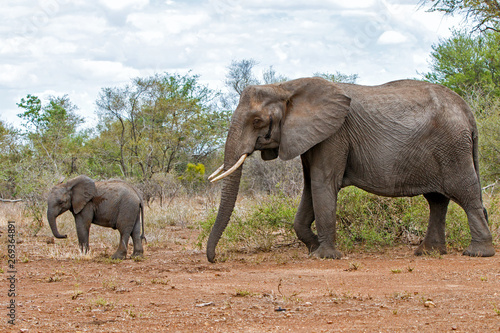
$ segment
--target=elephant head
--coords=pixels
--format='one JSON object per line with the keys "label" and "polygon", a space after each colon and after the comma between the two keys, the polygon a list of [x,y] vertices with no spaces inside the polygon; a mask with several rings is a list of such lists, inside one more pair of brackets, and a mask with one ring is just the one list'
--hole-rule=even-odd
{"label": "elephant head", "polygon": [[261,157],[265,160],[269,160],[279,157],[284,160],[288,160],[300,155],[332,135],[341,127],[349,111],[350,103],[350,98],[344,95],[337,85],[320,78],[304,78],[276,84],[256,86],[249,86],[242,92],[239,103],[232,117],[225,147],[224,165],[208,178],[214,181],[224,178],[218,214],[207,243],[207,257],[210,262],[214,262],[216,245],[228,223],[236,201],[242,170],[242,165],[246,157],[256,150],[261,150]]}
{"label": "elephant head", "polygon": [[53,234],[57,238],[66,238],[68,235],[61,235],[57,229],[56,218],[63,213],[70,209],[73,214],[78,214],[91,199],[95,196],[97,192],[94,181],[88,177],[83,175],[74,178],[63,184],[59,184],[53,187],[50,192],[47,200],[48,204],[47,213],[47,218]]}

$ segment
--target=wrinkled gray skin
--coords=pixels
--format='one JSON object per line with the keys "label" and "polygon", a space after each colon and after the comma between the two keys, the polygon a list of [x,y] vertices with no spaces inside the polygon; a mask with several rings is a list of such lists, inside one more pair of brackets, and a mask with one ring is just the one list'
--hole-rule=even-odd
{"label": "wrinkled gray skin", "polygon": [[[478,145],[477,130],[471,110],[459,96],[445,87],[419,81],[405,80],[392,82],[378,86],[368,86],[334,83],[318,78],[304,78],[277,84],[247,87],[242,94],[237,108],[233,114],[225,147],[224,171],[228,169],[244,154],[260,150],[264,161],[279,157],[285,161],[301,155],[304,177],[304,187],[302,197],[294,223],[296,234],[313,255],[322,258],[340,258],[341,254],[336,248],[336,206],[338,193],[341,188],[352,185],[378,195],[394,197],[424,195],[430,205],[430,217],[425,239],[415,251],[417,255],[432,251],[446,253],[445,230],[445,217],[450,199],[457,203],[466,211],[473,240],[463,254],[471,256],[493,256],[495,252],[482,200],[478,169]],[[237,196],[242,166],[224,180],[218,214],[207,244],[207,258],[214,263],[216,246],[230,218]],[[317,236],[310,228],[314,220],[316,224]]]}
{"label": "wrinkled gray skin", "polygon": [[[59,234],[55,218],[68,210],[74,215],[79,244],[82,252],[86,253],[89,248],[89,231],[91,223],[102,226],[117,229],[120,233],[120,245],[111,258],[118,259],[126,259],[129,237],[132,236],[134,249],[132,257],[143,255],[142,239],[144,239],[143,203],[139,193],[132,185],[120,180],[115,180],[96,182],[84,175],[73,178],[64,184],[59,184],[53,187],[48,196],[48,203],[47,218],[53,234],[57,238],[64,238],[68,236]],[[141,218],[142,220],[142,236],[141,233]]]}

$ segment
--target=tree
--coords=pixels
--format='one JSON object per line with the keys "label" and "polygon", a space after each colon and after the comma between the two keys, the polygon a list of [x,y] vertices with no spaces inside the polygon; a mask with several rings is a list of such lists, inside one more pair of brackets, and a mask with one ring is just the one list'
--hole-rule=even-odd
{"label": "tree", "polygon": [[358,78],[358,74],[345,74],[338,71],[337,71],[333,74],[327,72],[325,73],[314,73],[314,76],[320,77],[330,81],[333,82],[351,83],[352,84],[356,83],[356,82]]}
{"label": "tree", "polygon": [[464,97],[473,89],[480,90],[484,93],[500,96],[500,32],[489,31],[482,34],[473,35],[467,32],[455,31],[449,39],[441,40],[439,44],[432,47],[433,51],[431,54],[431,72],[424,74],[424,79],[430,82],[442,84],[450,88]]}
{"label": "tree", "polygon": [[228,67],[228,73],[226,74],[226,78],[225,85],[233,89],[240,96],[246,86],[261,83],[254,77],[253,70],[254,66],[258,64],[254,59],[244,59],[239,61],[233,60]]}
{"label": "tree", "polygon": [[225,84],[228,89],[227,93],[221,97],[222,106],[228,110],[234,110],[238,104],[239,98],[245,87],[258,84],[269,84],[287,81],[288,78],[276,72],[272,65],[267,69],[262,71],[262,81],[258,79],[254,72],[254,68],[259,63],[253,59],[242,59],[241,61],[233,60],[228,67],[228,72],[226,76]]}
{"label": "tree", "polygon": [[193,159],[197,162],[219,147],[222,134],[225,130],[227,117],[216,105],[217,93],[198,83],[198,76],[188,74],[184,76],[165,74],[143,78],[137,78],[128,86],[121,88],[103,88],[97,101],[98,113],[100,119],[99,136],[92,141],[93,150],[98,152],[98,156],[103,162],[94,163],[94,167],[102,167],[101,171],[109,175],[116,171],[109,167],[118,164],[121,175],[127,177],[131,176],[149,180],[155,173],[168,173],[180,163],[179,171],[184,171],[186,163]]}
{"label": "tree", "polygon": [[276,83],[283,82],[288,80],[287,77],[277,73],[274,69],[272,65],[267,69],[268,70],[263,71],[262,75],[264,84],[271,84]]}
{"label": "tree", "polygon": [[17,174],[16,164],[23,160],[21,154],[22,148],[17,131],[0,120],[0,198],[15,198],[15,179]]}
{"label": "tree", "polygon": [[60,97],[50,96],[48,104],[43,105],[40,99],[36,96],[28,94],[26,98],[22,98],[20,102],[16,105],[25,111],[17,115],[25,121],[24,126],[25,130],[23,134],[28,141],[34,154],[38,156],[41,162],[46,160],[50,161],[56,173],[60,173],[61,164],[65,164],[69,166],[68,174],[74,173],[74,162],[77,157],[78,144],[81,140],[80,133],[77,132],[77,127],[83,122],[83,118],[76,114],[77,107],[71,103],[67,95]]}
{"label": "tree", "polygon": [[467,19],[472,19],[475,24],[474,30],[478,30],[482,31],[489,30],[500,32],[500,1],[496,0],[422,0],[421,4],[426,4],[431,3],[432,5],[429,11],[438,11],[443,12],[446,14],[452,15],[456,13],[465,15]]}

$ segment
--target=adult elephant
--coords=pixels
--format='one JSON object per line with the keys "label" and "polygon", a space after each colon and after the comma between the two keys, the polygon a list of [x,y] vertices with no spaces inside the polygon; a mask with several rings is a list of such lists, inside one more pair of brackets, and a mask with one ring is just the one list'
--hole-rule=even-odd
{"label": "adult elephant", "polygon": [[[140,193],[131,185],[121,180],[115,180],[95,182],[87,176],[81,175],[70,180],[64,184],[59,184],[53,187],[48,196],[47,218],[53,234],[57,238],[64,238],[68,237],[59,233],[55,218],[68,210],[74,215],[79,244],[82,252],[86,253],[89,248],[89,231],[91,223],[102,226],[117,229],[120,233],[120,245],[111,258],[118,259],[125,259],[129,237],[132,236],[134,249],[132,257],[143,255],[144,224],[143,203]],[[142,236],[141,233],[141,219],[142,221]]]}
{"label": "adult elephant", "polygon": [[[288,160],[301,155],[304,178],[303,194],[294,222],[295,233],[313,255],[322,258],[340,258],[341,254],[336,248],[336,203],[339,189],[353,185],[372,193],[390,197],[424,195],[430,206],[429,224],[424,240],[416,250],[417,255],[429,251],[446,253],[445,232],[445,217],[450,199],[457,203],[466,211],[473,240],[463,254],[471,256],[493,256],[495,252],[481,195],[478,167],[478,140],[476,124],[471,111],[463,99],[445,87],[424,82],[408,80],[395,81],[378,86],[365,86],[329,82],[320,78],[304,78],[281,83],[247,87],[241,95],[239,104],[232,117],[225,148],[224,164],[209,178],[215,181],[225,177],[218,214],[207,243],[207,256],[210,263],[215,261],[215,248],[231,216],[237,195],[244,159],[256,150],[260,150],[263,160],[278,158]],[[316,224],[317,236],[310,228],[314,220]]]}

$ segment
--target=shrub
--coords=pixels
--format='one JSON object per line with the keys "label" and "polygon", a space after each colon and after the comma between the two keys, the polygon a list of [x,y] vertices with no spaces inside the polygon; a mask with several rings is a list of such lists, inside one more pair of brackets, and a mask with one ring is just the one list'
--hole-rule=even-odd
{"label": "shrub", "polygon": [[[281,193],[276,195],[260,198],[247,209],[235,209],[230,222],[225,231],[219,243],[219,247],[226,251],[235,252],[270,251],[273,247],[294,242],[296,238],[293,229],[293,221],[298,204],[298,198],[292,198]],[[200,222],[201,233],[199,234],[197,246],[201,247],[203,243],[208,236],[216,219],[217,211],[213,210],[204,221]]]}
{"label": "shrub", "polygon": [[[360,247],[370,250],[378,250],[384,247],[400,244],[417,245],[421,242],[427,229],[429,211],[428,204],[423,196],[394,198],[383,197],[368,193],[358,188],[350,187],[340,190],[337,207],[337,246],[342,251],[352,251]],[[295,243],[297,239],[293,230],[293,221],[299,202],[300,196],[290,197],[281,192],[257,200],[246,208],[240,203],[233,213],[231,220],[223,235],[219,244],[223,251],[234,252],[270,251],[274,247]],[[470,242],[470,234],[466,214],[457,204],[451,203],[448,210],[446,226],[446,232],[448,247],[455,249],[464,249]],[[200,223],[201,232],[197,244],[200,248],[208,236],[215,221],[217,211],[213,210],[204,221]],[[498,226],[491,229],[496,230]],[[496,210],[492,211],[497,214]]]}

